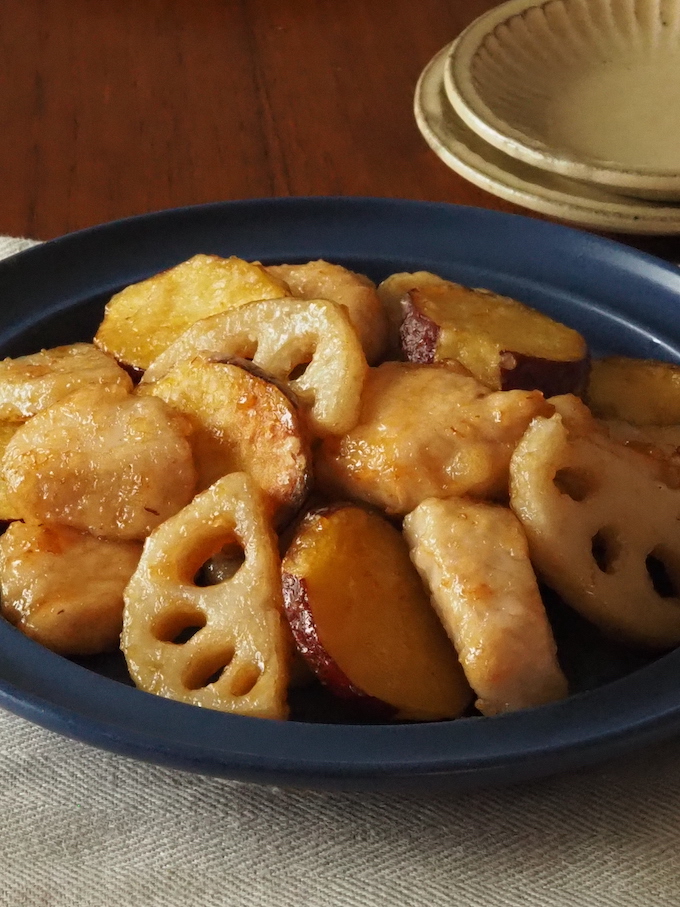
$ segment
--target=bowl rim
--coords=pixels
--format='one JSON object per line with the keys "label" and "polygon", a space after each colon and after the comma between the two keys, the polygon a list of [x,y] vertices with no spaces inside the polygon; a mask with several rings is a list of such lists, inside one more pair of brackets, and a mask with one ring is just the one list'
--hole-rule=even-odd
{"label": "bowl rim", "polygon": [[593,183],[624,193],[649,193],[662,199],[664,193],[676,199],[680,193],[680,174],[675,170],[641,166],[635,167],[615,162],[591,161],[545,145],[495,113],[478,93],[472,75],[473,60],[483,43],[499,26],[532,10],[558,2],[567,8],[573,0],[507,0],[503,4],[484,13],[463,30],[449,52],[444,73],[444,85],[449,101],[463,121],[475,132],[496,148],[515,158],[535,167],[588,183]]}
{"label": "bowl rim", "polygon": [[[45,649],[0,620],[0,705],[61,734],[128,756],[194,772],[244,780],[309,787],[375,788],[409,785],[468,786],[520,780],[601,760],[680,730],[679,649],[621,679],[554,704],[507,715],[418,725],[341,725],[270,721],[210,711],[153,696],[99,675]],[[529,292],[553,290],[568,303],[623,322],[627,330],[680,361],[680,332],[672,317],[680,297],[680,272],[670,264],[607,239],[520,215],[443,203],[383,198],[310,197],[222,202],[156,212],[100,225],[28,249],[0,262],[0,292],[4,302],[0,324],[0,340],[6,344],[36,323],[74,310],[78,304],[114,290],[133,275],[148,275],[194,250],[237,255],[261,246],[263,260],[284,260],[298,249],[298,259],[329,254],[338,245],[340,262],[371,261],[376,269],[392,269],[395,259],[401,263],[476,268],[511,281],[520,276]],[[653,290],[657,306],[647,305]]]}
{"label": "bowl rim", "polygon": [[[489,150],[506,158],[508,166],[487,159],[466,142],[464,135],[458,137],[453,131],[446,135],[437,123],[437,114],[424,102],[433,82],[438,82],[442,88],[447,58],[457,38],[437,52],[426,65],[419,76],[414,94],[414,115],[421,134],[434,153],[450,168],[481,188],[516,204],[578,226],[615,232],[655,235],[674,235],[680,233],[680,206],[655,204],[639,199],[611,194],[611,200],[589,200],[586,196],[572,195],[563,187],[552,187],[541,182],[544,172],[539,168],[532,167],[535,181],[527,174],[514,174],[513,166],[528,167],[487,142],[480,135],[472,133],[478,142],[488,146]],[[469,132],[469,127],[449,103],[446,113],[458,121],[462,129]],[[609,188],[597,186],[605,194]],[[582,182],[573,180],[575,186]]]}

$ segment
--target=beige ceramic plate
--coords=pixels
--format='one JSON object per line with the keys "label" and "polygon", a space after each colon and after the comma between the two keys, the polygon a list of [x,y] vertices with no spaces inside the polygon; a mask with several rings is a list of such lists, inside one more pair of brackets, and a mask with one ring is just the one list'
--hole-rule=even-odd
{"label": "beige ceramic plate", "polygon": [[465,125],[449,104],[443,82],[444,73],[451,48],[450,44],[437,54],[422,73],[416,88],[414,106],[417,124],[429,146],[450,168],[481,188],[518,205],[577,225],[616,232],[654,234],[680,234],[680,207],[629,199],[600,188],[532,167],[497,150]]}
{"label": "beige ceramic plate", "polygon": [[444,72],[448,99],[466,124],[497,148],[526,163],[576,179],[593,182],[625,194],[655,199],[680,199],[680,0],[510,0],[477,19],[463,32],[449,56]]}

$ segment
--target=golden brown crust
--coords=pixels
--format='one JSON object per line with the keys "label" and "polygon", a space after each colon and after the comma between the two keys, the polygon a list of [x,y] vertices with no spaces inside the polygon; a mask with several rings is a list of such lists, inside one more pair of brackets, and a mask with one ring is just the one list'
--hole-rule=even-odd
{"label": "golden brown crust", "polygon": [[65,655],[90,655],[117,648],[122,627],[123,592],[139,561],[143,545],[138,542],[107,541],[64,527],[14,522],[0,538],[0,570],[2,597],[2,615],[27,635],[48,648]]}
{"label": "golden brown crust", "polygon": [[277,525],[283,525],[299,510],[307,494],[311,480],[311,458],[303,420],[288,388],[283,388],[251,363],[240,360],[224,360],[209,354],[200,354],[190,360],[180,363],[158,382],[142,386],[142,392],[159,397],[190,420],[192,427],[190,439],[198,475],[197,490],[204,490],[220,477],[233,472],[246,472],[263,491],[268,509]]}
{"label": "golden brown crust", "polygon": [[63,400],[40,412],[19,428],[6,446],[0,469],[7,486],[10,505],[19,518],[66,526],[109,539],[142,539],[156,526],[187,503],[194,493],[196,479],[191,450],[187,438],[190,428],[185,419],[159,399],[132,396],[119,387],[104,388],[92,387],[76,391]]}
{"label": "golden brown crust", "polygon": [[508,465],[514,447],[533,417],[553,411],[539,392],[517,391],[494,393],[466,374],[464,369],[446,364],[423,365],[389,362],[371,370],[365,384],[359,423],[343,437],[326,439],[318,452],[316,463],[320,487],[339,496],[368,501],[392,514],[406,514],[427,497],[447,497],[468,494],[479,497],[501,497],[507,493]]}

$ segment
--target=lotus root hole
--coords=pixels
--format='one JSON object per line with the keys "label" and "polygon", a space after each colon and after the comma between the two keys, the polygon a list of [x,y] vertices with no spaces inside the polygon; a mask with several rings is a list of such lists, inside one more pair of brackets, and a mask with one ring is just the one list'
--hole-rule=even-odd
{"label": "lotus root hole", "polygon": [[261,675],[261,669],[256,665],[251,663],[240,666],[233,676],[230,685],[230,691],[234,697],[241,697],[250,693],[255,686]]}
{"label": "lotus root hole", "polygon": [[582,502],[592,495],[596,490],[598,485],[598,481],[595,475],[588,470],[577,467],[563,467],[557,471],[553,480],[556,487],[561,494],[566,495],[576,502]]}
{"label": "lotus root hole", "polygon": [[612,574],[615,569],[615,564],[621,552],[621,544],[617,531],[611,528],[606,527],[599,530],[593,537],[591,543],[591,550],[592,556],[599,570],[607,574]]}
{"label": "lotus root hole", "polygon": [[311,362],[311,358],[309,360],[301,362],[294,367],[291,371],[288,376],[288,381],[293,381],[299,379],[306,371]]}
{"label": "lotus root hole", "polygon": [[207,559],[197,571],[194,578],[194,584],[201,587],[217,585],[234,577],[245,562],[245,553],[242,545],[235,541],[231,541],[220,548],[217,552]]}
{"label": "lotus root hole", "polygon": [[186,643],[200,630],[206,625],[207,620],[205,614],[196,608],[189,610],[181,610],[161,614],[152,626],[152,634],[156,640],[180,645]]}
{"label": "lotus root hole", "polygon": [[236,650],[233,645],[228,645],[218,649],[197,653],[185,669],[183,679],[184,686],[189,690],[196,690],[204,688],[217,682],[233,659]]}
{"label": "lotus root hole", "polygon": [[677,598],[679,593],[677,584],[665,559],[663,553],[660,549],[654,549],[647,557],[645,563],[646,568],[654,589],[658,596],[662,598]]}

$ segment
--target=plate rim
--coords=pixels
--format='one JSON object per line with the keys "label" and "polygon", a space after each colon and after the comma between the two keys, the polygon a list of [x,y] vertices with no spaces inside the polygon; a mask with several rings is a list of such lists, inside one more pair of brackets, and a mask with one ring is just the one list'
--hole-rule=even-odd
{"label": "plate rim", "polygon": [[[680,188],[680,175],[673,171],[644,167],[635,168],[614,162],[604,163],[580,159],[551,148],[532,138],[496,114],[485,102],[476,90],[471,74],[472,61],[485,38],[503,23],[532,9],[544,7],[555,0],[507,0],[502,4],[484,13],[467,26],[458,37],[457,44],[450,49],[444,74],[444,84],[449,101],[466,125],[500,151],[537,168],[616,191],[634,193],[668,193],[676,199]],[[571,0],[561,0],[567,5]]]}
{"label": "plate rim", "polygon": [[[680,649],[642,669],[656,682],[640,696],[637,673],[555,704],[511,715],[410,726],[304,724],[296,722],[273,722],[205,710],[149,695],[93,673],[48,651],[3,622],[0,626],[0,705],[67,736],[126,755],[194,772],[261,782],[313,787],[369,788],[423,783],[429,786],[477,786],[526,778],[583,765],[664,737],[680,729],[680,692],[661,683],[677,676]],[[493,255],[511,255],[513,267],[534,261],[532,275],[540,284],[552,270],[533,252],[538,241],[576,261],[591,257],[594,270],[609,269],[634,284],[653,285],[668,306],[680,299],[680,273],[670,264],[607,239],[519,215],[443,203],[383,198],[309,197],[222,202],[155,212],[89,228],[20,252],[0,263],[0,292],[13,287],[10,303],[37,298],[46,279],[66,310],[77,302],[78,292],[93,294],[112,276],[106,262],[81,258],[97,252],[133,269],[151,247],[159,257],[172,254],[157,241],[177,236],[182,247],[194,240],[186,232],[193,219],[208,234],[218,222],[226,225],[220,243],[243,226],[261,225],[280,237],[282,223],[308,218],[305,243],[323,242],[338,233],[348,244],[342,257],[363,254],[370,260],[371,249],[361,247],[362,230],[382,256],[388,252],[383,235],[375,235],[375,226],[389,218],[388,238],[410,229],[408,241],[416,257],[430,250],[428,228],[437,239],[436,255],[451,254],[455,264],[455,237],[465,236],[464,260],[484,254],[494,230],[509,243]],[[572,273],[565,260],[561,277],[576,294],[588,279],[584,268]],[[312,747],[304,764],[300,759],[300,744]],[[536,736],[528,759],[527,729]],[[96,273],[96,286],[82,274],[88,268]],[[630,723],[621,726],[622,705]],[[328,235],[316,240],[320,226]],[[54,300],[39,315],[44,319]],[[360,225],[355,234],[344,228]]]}
{"label": "plate rim", "polygon": [[[424,95],[431,85],[439,84],[442,89],[447,55],[459,39],[455,39],[433,56],[423,69],[418,79],[414,95],[414,115],[421,134],[431,149],[448,167],[479,187],[499,197],[533,211],[557,218],[574,225],[615,232],[648,235],[680,235],[680,206],[671,206],[612,194],[612,201],[590,202],[584,198],[542,185],[540,181],[541,169],[523,161],[519,163],[535,171],[538,182],[532,182],[486,160],[469,147],[462,136],[446,135],[436,126],[436,118],[424,103]],[[488,143],[493,152],[507,157],[508,164],[517,163],[504,149]],[[470,128],[451,106],[447,112],[454,120],[458,118],[465,129]],[[603,193],[607,192],[606,187],[597,187]],[[478,135],[479,141],[486,141]]]}

